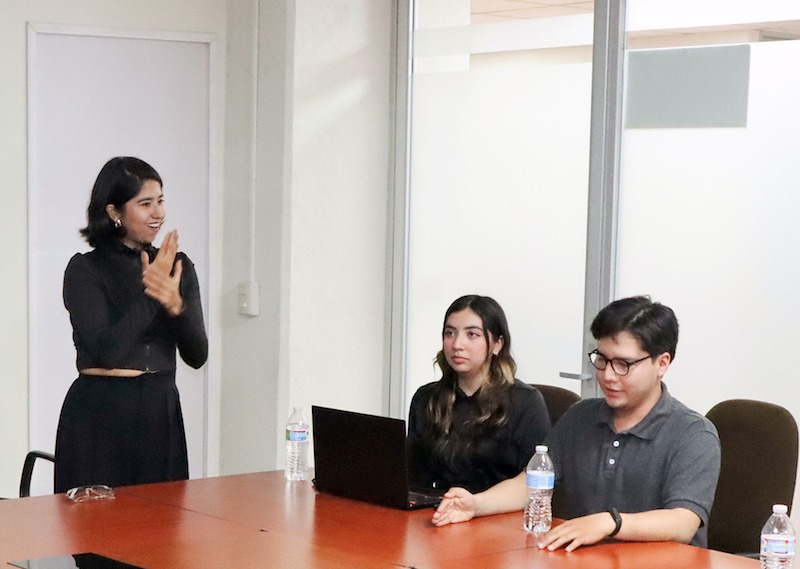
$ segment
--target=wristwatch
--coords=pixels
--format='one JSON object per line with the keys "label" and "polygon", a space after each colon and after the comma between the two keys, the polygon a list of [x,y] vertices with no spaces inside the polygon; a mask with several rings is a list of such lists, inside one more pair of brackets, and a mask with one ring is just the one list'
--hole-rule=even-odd
{"label": "wristwatch", "polygon": [[617,535],[621,528],[622,524],[622,519],[620,514],[617,508],[612,508],[607,511],[612,517],[615,523],[615,527],[613,531],[609,535],[608,537],[613,537]]}

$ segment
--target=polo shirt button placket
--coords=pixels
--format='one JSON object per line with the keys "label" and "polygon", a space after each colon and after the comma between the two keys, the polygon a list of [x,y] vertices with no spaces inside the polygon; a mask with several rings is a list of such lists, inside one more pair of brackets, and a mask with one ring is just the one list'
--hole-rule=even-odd
{"label": "polo shirt button placket", "polygon": [[[616,462],[617,462],[617,458],[613,456],[609,456],[611,457],[608,460],[608,465],[612,467],[615,466]],[[619,440],[613,440],[612,445],[613,449],[617,449],[621,446]],[[609,452],[609,455],[611,455],[611,452]]]}

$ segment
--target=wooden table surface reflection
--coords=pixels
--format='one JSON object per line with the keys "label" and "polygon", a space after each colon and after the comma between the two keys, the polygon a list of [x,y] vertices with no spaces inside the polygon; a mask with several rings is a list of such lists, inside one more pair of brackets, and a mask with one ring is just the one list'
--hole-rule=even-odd
{"label": "wooden table surface reflection", "polygon": [[62,495],[0,501],[0,560],[5,561],[92,551],[151,569],[250,567],[332,568],[347,567],[414,567],[418,569],[535,567],[545,569],[633,568],[756,569],[758,561],[673,543],[605,543],[571,552],[539,552],[532,539],[521,530],[521,513],[480,518],[468,523],[436,528],[430,524],[431,509],[405,512],[343,499],[315,492],[310,482],[286,482],[280,472],[259,473],[119,488],[115,499],[73,504]]}

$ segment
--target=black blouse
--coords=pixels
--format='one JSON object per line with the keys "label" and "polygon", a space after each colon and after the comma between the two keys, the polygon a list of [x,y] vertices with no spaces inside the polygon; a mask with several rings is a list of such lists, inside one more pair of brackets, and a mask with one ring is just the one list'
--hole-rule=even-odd
{"label": "black blouse", "polygon": [[[142,280],[142,266],[140,251],[120,245],[97,248],[87,253],[74,255],[67,266],[64,277],[63,295],[73,328],[73,338],[77,353],[77,368],[136,369],[147,371],[168,371],[176,368],[176,345],[183,360],[194,369],[206,363],[208,343],[204,326],[198,281],[194,266],[185,254],[179,252],[175,259],[182,259],[180,291],[184,304],[184,312],[172,318],[159,302],[145,295]],[[158,249],[151,247],[148,252],[152,261]]]}
{"label": "black blouse", "polygon": [[479,413],[476,395],[468,396],[457,386],[451,430],[442,444],[437,444],[438,436],[433,432],[427,406],[438,382],[431,383],[419,388],[413,397],[410,408],[408,440],[409,452],[409,471],[412,485],[445,489],[456,486],[462,487],[474,493],[482,491],[501,481],[515,476],[524,470],[537,445],[543,442],[550,429],[550,421],[545,402],[539,390],[517,379],[509,390],[510,420],[504,425],[481,437],[477,434],[473,423]]}

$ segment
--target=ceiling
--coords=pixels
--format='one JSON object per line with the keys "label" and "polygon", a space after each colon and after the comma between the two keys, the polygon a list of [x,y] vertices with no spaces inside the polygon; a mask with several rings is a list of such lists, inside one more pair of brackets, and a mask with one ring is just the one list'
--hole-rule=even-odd
{"label": "ceiling", "polygon": [[594,1],[577,0],[471,0],[471,23],[475,24],[523,19],[529,19],[573,15],[593,12]]}
{"label": "ceiling", "polygon": [[[590,13],[594,10],[594,1],[580,0],[471,0],[471,23],[475,24],[572,15]],[[757,22],[745,25],[723,26],[703,28],[666,30],[659,30],[655,35],[663,37],[670,37],[700,34],[708,35],[713,34],[749,33],[754,34],[748,41],[800,39],[800,21],[784,21],[780,22]],[[630,38],[652,36],[653,32],[630,33]]]}

